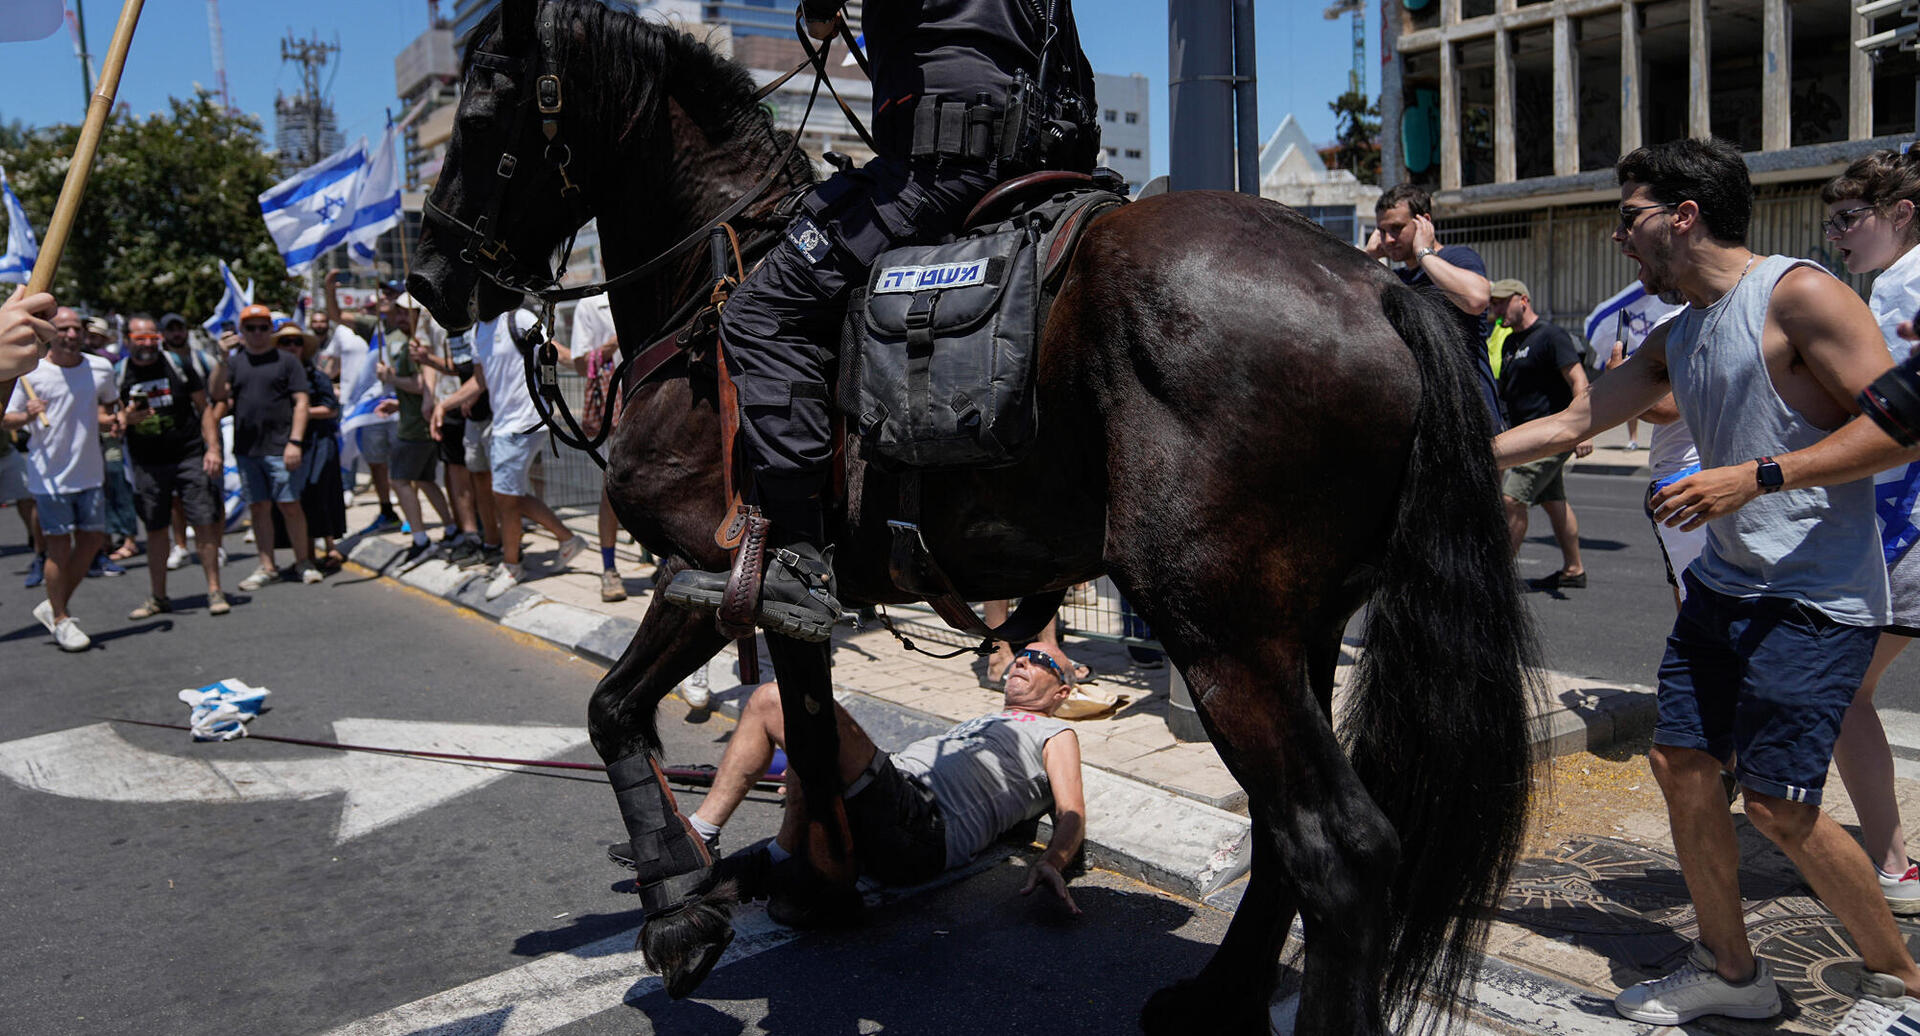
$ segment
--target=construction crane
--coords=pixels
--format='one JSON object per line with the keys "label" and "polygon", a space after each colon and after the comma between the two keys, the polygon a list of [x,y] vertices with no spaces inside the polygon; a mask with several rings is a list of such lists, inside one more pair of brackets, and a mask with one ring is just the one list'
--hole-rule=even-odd
{"label": "construction crane", "polygon": [[207,0],[207,12],[211,54],[215,78],[216,91],[222,108],[231,110],[233,106],[229,89],[218,0]]}
{"label": "construction crane", "polygon": [[1324,10],[1325,20],[1336,20],[1345,15],[1351,15],[1352,33],[1352,65],[1349,76],[1349,92],[1365,95],[1366,90],[1365,41],[1365,0],[1337,0]]}

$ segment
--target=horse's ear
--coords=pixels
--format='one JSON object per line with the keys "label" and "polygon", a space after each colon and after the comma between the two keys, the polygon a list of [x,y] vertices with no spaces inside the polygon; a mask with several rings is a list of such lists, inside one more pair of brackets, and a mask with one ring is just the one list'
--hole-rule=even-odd
{"label": "horse's ear", "polygon": [[531,43],[535,36],[535,20],[540,0],[503,0],[500,35],[504,43],[514,46]]}

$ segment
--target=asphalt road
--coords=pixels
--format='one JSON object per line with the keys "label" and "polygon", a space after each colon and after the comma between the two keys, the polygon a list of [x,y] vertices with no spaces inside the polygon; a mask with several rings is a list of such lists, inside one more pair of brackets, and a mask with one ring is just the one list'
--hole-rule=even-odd
{"label": "asphalt road", "polygon": [[[1568,477],[1568,495],[1579,525],[1583,561],[1589,574],[1588,588],[1526,594],[1540,633],[1547,667],[1575,675],[1652,686],[1674,615],[1673,599],[1666,583],[1663,562],[1642,505],[1646,480],[1628,476],[1575,474]],[[1558,570],[1562,559],[1543,510],[1532,509],[1527,539],[1518,558],[1519,574],[1530,579]],[[1888,707],[1920,711],[1920,652],[1908,651],[1896,660],[1881,683],[1875,702]]]}
{"label": "asphalt road", "polygon": [[[715,972],[694,1002],[670,1003],[626,952],[640,918],[625,874],[605,861],[604,845],[621,831],[605,784],[570,774],[508,773],[406,815],[406,800],[477,772],[459,764],[413,763],[405,775],[369,770],[327,778],[399,816],[342,841],[355,802],[337,790],[314,792],[315,767],[341,766],[342,753],[255,740],[194,744],[185,732],[112,724],[132,763],[77,767],[78,748],[53,761],[94,775],[62,796],[0,779],[11,894],[0,911],[0,974],[7,975],[3,1031],[22,1033],[254,1034],[327,1032],[584,1033],[1126,1032],[1151,988],[1198,970],[1222,935],[1228,915],[1098,872],[1074,885],[1086,917],[1067,921],[1047,902],[1019,897],[1023,854],[880,908],[858,933],[769,936],[758,908],[742,916],[741,958]],[[177,691],[231,676],[273,690],[255,733],[329,740],[342,719],[494,725],[581,742],[550,757],[593,762],[580,726],[598,668],[408,589],[346,573],[316,587],[282,583],[236,599],[232,615],[211,618],[196,595],[197,568],[171,574],[179,614],[137,624],[121,618],[145,596],[145,570],[82,584],[73,607],[97,645],[83,655],[62,654],[28,612],[39,596],[20,587],[27,556],[16,551],[0,558],[0,764],[27,742],[113,719],[185,722]],[[661,711],[670,762],[716,762],[732,724],[717,716],[695,725],[673,698]],[[729,850],[772,833],[779,807],[771,796],[748,802],[725,832]],[[250,549],[232,536],[229,586],[251,569]],[[219,762],[224,783],[210,791],[199,760]],[[7,517],[0,544],[18,543]],[[241,801],[208,801],[231,790]]]}

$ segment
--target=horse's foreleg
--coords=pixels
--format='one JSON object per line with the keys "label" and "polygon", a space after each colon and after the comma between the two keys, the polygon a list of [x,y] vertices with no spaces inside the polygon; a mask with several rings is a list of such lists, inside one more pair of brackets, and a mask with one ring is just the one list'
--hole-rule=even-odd
{"label": "horse's foreleg", "polygon": [[676,683],[710,658],[726,643],[708,616],[675,609],[656,596],[628,649],[600,682],[589,703],[589,734],[606,765],[636,865],[636,880],[647,917],[636,943],[650,964],[662,974],[669,996],[683,997],[701,982],[731,940],[731,898],[707,890],[712,862],[704,842],[690,829],[658,767],[657,704]]}
{"label": "horse's foreleg", "polygon": [[839,736],[832,692],[829,643],[807,643],[771,634],[766,638],[779,684],[788,760],[804,801],[804,822],[796,826],[793,854],[806,862],[809,874],[792,881],[778,883],[769,902],[769,913],[776,921],[796,927],[815,927],[848,921],[859,912],[861,902],[854,887],[858,874],[842,791]]}

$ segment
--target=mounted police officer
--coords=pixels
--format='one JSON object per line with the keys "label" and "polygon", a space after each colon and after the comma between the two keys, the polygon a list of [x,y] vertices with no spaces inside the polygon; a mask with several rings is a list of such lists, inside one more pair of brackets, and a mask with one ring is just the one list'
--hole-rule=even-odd
{"label": "mounted police officer", "polygon": [[[769,522],[766,569],[755,621],[769,631],[809,641],[826,641],[839,612],[821,502],[834,452],[828,380],[851,290],[862,285],[877,257],[887,248],[948,238],[985,193],[1005,179],[1041,168],[1091,170],[1098,147],[1092,74],[1079,43],[1068,0],[923,0],[868,5],[864,25],[873,83],[872,130],[877,157],[859,169],[844,168],[805,197],[784,238],[727,303],[720,325],[727,367],[736,388],[755,501]],[[687,571],[675,577],[665,595],[680,605],[718,609],[727,589],[728,573]],[[809,35],[828,40],[838,28],[844,0],[804,0]]]}

